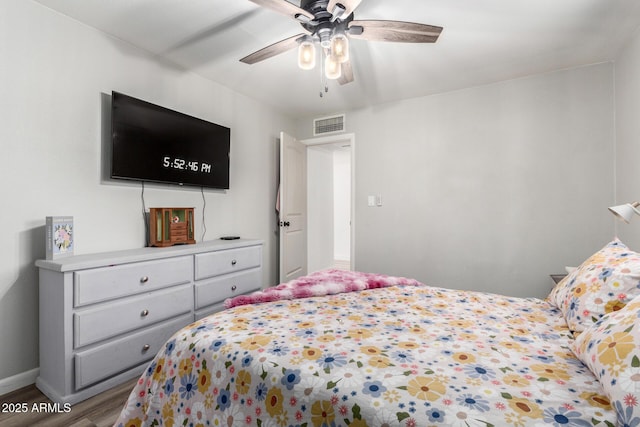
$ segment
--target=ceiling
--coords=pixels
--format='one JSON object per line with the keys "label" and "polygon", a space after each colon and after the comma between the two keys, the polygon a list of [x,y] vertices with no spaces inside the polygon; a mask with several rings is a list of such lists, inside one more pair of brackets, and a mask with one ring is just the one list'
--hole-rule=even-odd
{"label": "ceiling", "polygon": [[355,81],[342,86],[331,80],[327,94],[322,88],[319,70],[305,71],[298,68],[296,49],[253,65],[242,64],[239,59],[270,44],[302,32],[299,24],[294,20],[245,0],[34,0],[39,3],[181,66],[187,71],[196,73],[246,95],[274,106],[292,117],[317,117],[401,99],[438,93],[546,72],[612,60],[640,25],[640,0],[363,0],[355,13],[356,19],[384,19],[416,22],[445,27],[436,44],[407,44],[351,40],[351,55]]}

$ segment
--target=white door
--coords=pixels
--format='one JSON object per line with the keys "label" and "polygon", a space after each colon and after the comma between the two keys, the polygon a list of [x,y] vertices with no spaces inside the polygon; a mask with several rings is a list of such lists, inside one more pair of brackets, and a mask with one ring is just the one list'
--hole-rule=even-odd
{"label": "white door", "polygon": [[307,274],[307,195],[306,146],[282,131],[280,137],[280,207],[279,211],[280,235],[280,283],[285,282]]}

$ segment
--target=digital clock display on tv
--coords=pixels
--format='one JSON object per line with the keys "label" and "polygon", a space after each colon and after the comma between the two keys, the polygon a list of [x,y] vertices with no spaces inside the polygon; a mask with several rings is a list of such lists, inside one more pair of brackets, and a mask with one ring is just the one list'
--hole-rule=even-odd
{"label": "digital clock display on tv", "polygon": [[183,159],[179,158],[174,158],[170,156],[164,156],[163,161],[163,167],[181,170],[198,173],[212,173],[212,165],[208,163]]}
{"label": "digital clock display on tv", "polygon": [[181,113],[121,94],[112,92],[112,152],[111,177],[115,178],[225,189],[229,189],[229,171],[230,129],[220,125]]}

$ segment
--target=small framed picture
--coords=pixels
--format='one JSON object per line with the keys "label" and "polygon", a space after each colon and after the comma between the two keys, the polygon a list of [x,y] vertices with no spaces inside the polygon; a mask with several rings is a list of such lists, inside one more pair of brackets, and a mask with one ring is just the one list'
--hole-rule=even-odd
{"label": "small framed picture", "polygon": [[45,233],[46,243],[46,259],[51,260],[73,255],[74,247],[74,229],[72,216],[47,216]]}

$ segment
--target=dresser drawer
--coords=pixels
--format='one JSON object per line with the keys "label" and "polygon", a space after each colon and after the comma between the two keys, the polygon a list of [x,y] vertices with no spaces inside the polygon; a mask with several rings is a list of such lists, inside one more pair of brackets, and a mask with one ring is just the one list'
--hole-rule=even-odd
{"label": "dresser drawer", "polygon": [[261,246],[253,246],[248,247],[219,251],[195,254],[195,279],[198,280],[206,278],[260,266],[262,258]]}
{"label": "dresser drawer", "polygon": [[134,297],[76,311],[74,315],[74,347],[76,348],[118,335],[122,333],[139,329],[184,313],[193,313],[193,291],[191,285],[165,289],[140,295]]}
{"label": "dresser drawer", "polygon": [[192,316],[188,314],[137,332],[96,347],[76,353],[75,358],[75,386],[79,389],[87,386],[152,359],[166,341],[178,330],[192,321]]}
{"label": "dresser drawer", "polygon": [[222,276],[196,283],[195,288],[195,306],[196,310],[210,305],[216,303],[221,302],[228,298],[250,292],[261,288],[261,268],[255,268]]}
{"label": "dresser drawer", "polygon": [[193,265],[192,257],[188,256],[112,266],[87,270],[75,271],[74,276],[74,306],[76,307],[149,291],[183,283],[189,283],[192,277]]}

